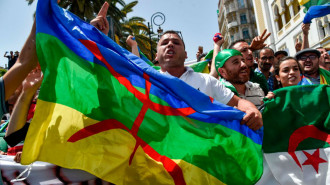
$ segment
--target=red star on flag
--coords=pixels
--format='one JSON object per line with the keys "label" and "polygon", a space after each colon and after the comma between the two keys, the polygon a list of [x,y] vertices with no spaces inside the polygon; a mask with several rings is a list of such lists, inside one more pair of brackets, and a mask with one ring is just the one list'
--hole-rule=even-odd
{"label": "red star on flag", "polygon": [[321,163],[326,163],[327,161],[319,157],[319,149],[317,149],[312,155],[304,151],[302,152],[306,155],[307,159],[303,164],[304,165],[312,165],[316,172],[318,173],[319,165]]}

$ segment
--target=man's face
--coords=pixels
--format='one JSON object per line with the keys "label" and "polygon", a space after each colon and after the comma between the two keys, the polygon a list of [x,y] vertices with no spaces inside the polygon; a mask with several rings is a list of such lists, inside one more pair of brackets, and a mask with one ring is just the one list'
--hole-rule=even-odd
{"label": "man's face", "polygon": [[187,54],[185,51],[184,45],[182,41],[178,35],[176,34],[169,33],[164,35],[163,35],[159,41],[157,47],[157,52],[155,60],[157,60],[159,63],[162,69],[177,67],[182,67],[184,64],[185,59],[187,58]]}
{"label": "man's face", "polygon": [[222,69],[223,71],[221,74],[226,80],[233,84],[242,84],[246,83],[249,79],[248,68],[245,62],[244,63],[244,58],[241,56],[233,56],[227,60]]}
{"label": "man's face", "polygon": [[325,63],[330,62],[330,57],[328,53],[325,48],[320,48],[316,50],[320,51],[321,55],[320,58],[320,62]]}
{"label": "man's face", "polygon": [[258,63],[259,68],[263,71],[269,71],[272,66],[274,62],[274,52],[273,54],[272,50],[268,49],[264,49],[260,51],[260,57]]}
{"label": "man's face", "polygon": [[319,68],[319,59],[317,55],[317,54],[310,52],[302,54],[298,60],[300,64],[303,68],[305,73],[309,75],[311,75],[317,73]]}
{"label": "man's face", "polygon": [[249,47],[248,43],[244,42],[240,42],[236,43],[233,47],[233,49],[235,49],[241,52],[245,61],[246,64],[248,68],[252,68],[254,65],[254,61],[253,57],[252,52],[249,48]]}
{"label": "man's face", "polygon": [[283,54],[278,54],[276,57],[277,61],[278,61],[283,58],[287,56]]}

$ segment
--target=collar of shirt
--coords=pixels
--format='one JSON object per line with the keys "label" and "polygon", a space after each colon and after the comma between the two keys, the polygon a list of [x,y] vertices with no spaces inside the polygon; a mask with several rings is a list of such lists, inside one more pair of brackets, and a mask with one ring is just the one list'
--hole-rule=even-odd
{"label": "collar of shirt", "polygon": [[[190,73],[195,71],[193,69],[189,67],[185,67],[186,71],[181,75],[179,79],[183,80],[185,77],[186,79],[189,74]],[[169,75],[173,76],[171,74],[166,71],[165,72],[161,70],[160,71],[161,74]]]}

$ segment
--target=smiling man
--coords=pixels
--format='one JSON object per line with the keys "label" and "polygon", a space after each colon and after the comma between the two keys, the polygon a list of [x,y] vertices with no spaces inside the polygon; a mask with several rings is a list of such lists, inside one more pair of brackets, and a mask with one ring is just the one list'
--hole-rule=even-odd
{"label": "smiling man", "polygon": [[321,47],[317,48],[316,48],[321,54],[320,59],[320,63],[319,61],[320,68],[322,68],[326,70],[330,71],[330,58],[329,54],[325,48]]}
{"label": "smiling man", "polygon": [[300,51],[296,53],[295,57],[303,68],[304,74],[305,77],[309,79],[312,83],[313,84],[330,84],[330,72],[326,70],[319,67],[320,58],[321,54],[318,50],[309,48]]}
{"label": "smiling man", "polygon": [[231,90],[237,94],[240,98],[245,99],[253,103],[257,107],[262,105],[262,101],[264,97],[264,91],[260,88],[259,84],[255,83],[249,81],[249,75],[248,71],[249,71],[248,67],[245,62],[242,54],[238,51],[234,49],[226,49],[220,52],[219,52],[215,59],[215,67],[221,77],[221,82],[231,89]]}
{"label": "smiling man", "polygon": [[264,75],[267,81],[268,89],[271,91],[275,90],[274,89],[274,79],[273,75],[270,71],[271,67],[273,66],[275,57],[274,55],[274,51],[270,48],[264,48],[260,50],[259,55],[260,56],[258,60],[258,68],[254,71],[260,73]]}
{"label": "smiling man", "polygon": [[181,79],[189,85],[198,90],[224,104],[231,106],[236,106],[240,110],[246,113],[242,120],[242,123],[245,124],[255,131],[262,127],[262,118],[261,114],[255,106],[250,102],[240,98],[232,93],[229,89],[222,85],[220,81],[213,77],[207,74],[199,73],[194,72],[191,68],[184,66],[184,62],[187,56],[184,43],[176,31],[166,31],[161,37],[158,43],[157,47],[157,51],[155,60],[159,61],[160,66],[161,68],[160,72],[167,75],[171,75]]}
{"label": "smiling man", "polygon": [[240,51],[244,59],[245,63],[249,69],[249,81],[259,84],[262,89],[263,89],[265,95],[266,94],[267,94],[269,90],[267,82],[267,80],[264,75],[254,71],[253,66],[254,66],[254,62],[253,51],[250,45],[244,40],[238,40],[234,42],[229,46],[230,49],[234,49]]}

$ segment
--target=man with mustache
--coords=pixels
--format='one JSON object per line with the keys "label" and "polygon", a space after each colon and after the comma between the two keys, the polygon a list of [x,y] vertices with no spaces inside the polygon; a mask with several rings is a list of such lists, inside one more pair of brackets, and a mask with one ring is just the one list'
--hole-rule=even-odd
{"label": "man with mustache", "polygon": [[187,54],[185,50],[185,46],[183,41],[180,37],[177,32],[173,31],[166,31],[161,37],[158,43],[157,47],[157,51],[155,60],[159,62],[161,68],[160,72],[166,75],[170,75],[178,78],[182,80],[191,86],[209,96],[224,104],[231,106],[235,106],[242,111],[246,113],[242,120],[242,123],[245,124],[254,130],[258,130],[262,125],[262,118],[261,114],[255,106],[250,102],[240,98],[232,93],[232,92],[223,85],[222,85],[220,81],[213,77],[207,74],[199,73],[194,72],[191,68],[183,66],[186,58],[187,58]]}
{"label": "man with mustache", "polygon": [[266,48],[261,49],[259,53],[258,66],[259,67],[255,69],[255,73],[256,72],[263,74],[267,80],[268,89],[271,91],[275,90],[274,89],[274,77],[270,71],[270,70],[273,65],[275,57],[274,55],[274,51],[270,48],[264,47]]}
{"label": "man with mustache", "polygon": [[[267,45],[264,43],[271,34],[271,33],[266,34],[267,30],[265,29],[263,33],[259,36],[255,37],[252,41],[250,46],[244,39],[240,39],[235,41],[230,44],[229,49],[235,49],[239,51],[240,51],[249,70],[248,69],[249,77],[249,81],[256,83],[258,83],[264,92],[264,94],[267,94],[269,90],[268,89],[267,81],[265,77],[261,74],[256,72],[254,72],[254,62],[253,51],[255,51],[263,48]],[[210,74],[216,78],[218,78],[218,74],[215,68],[214,67],[214,59],[220,50],[221,46],[224,42],[224,38],[218,38],[220,39],[216,39],[214,43],[214,47],[212,63]]]}
{"label": "man with mustache", "polygon": [[215,59],[215,67],[218,73],[221,77],[220,81],[233,91],[236,94],[241,98],[249,101],[253,103],[257,107],[262,105],[262,101],[264,97],[264,91],[260,88],[259,84],[255,83],[249,81],[249,70],[247,65],[242,54],[238,51],[234,49],[226,49],[220,52],[219,52]]}
{"label": "man with mustache", "polygon": [[295,57],[303,68],[305,78],[309,79],[309,80],[311,84],[330,84],[330,72],[324,69],[320,68],[319,64],[320,62],[321,53],[318,50],[314,49],[308,48],[300,51],[296,53]]}
{"label": "man with mustache", "polygon": [[330,58],[329,54],[325,48],[321,47],[317,48],[316,48],[321,54],[319,64],[320,68],[322,68],[328,71],[330,71]]}
{"label": "man with mustache", "polygon": [[261,74],[257,72],[255,72],[253,68],[254,66],[254,62],[253,51],[257,50],[258,49],[254,49],[244,40],[238,40],[234,42],[229,46],[229,49],[235,49],[241,52],[245,61],[246,64],[249,69],[249,81],[259,84],[262,89],[263,89],[265,95],[269,91],[266,78]]}

